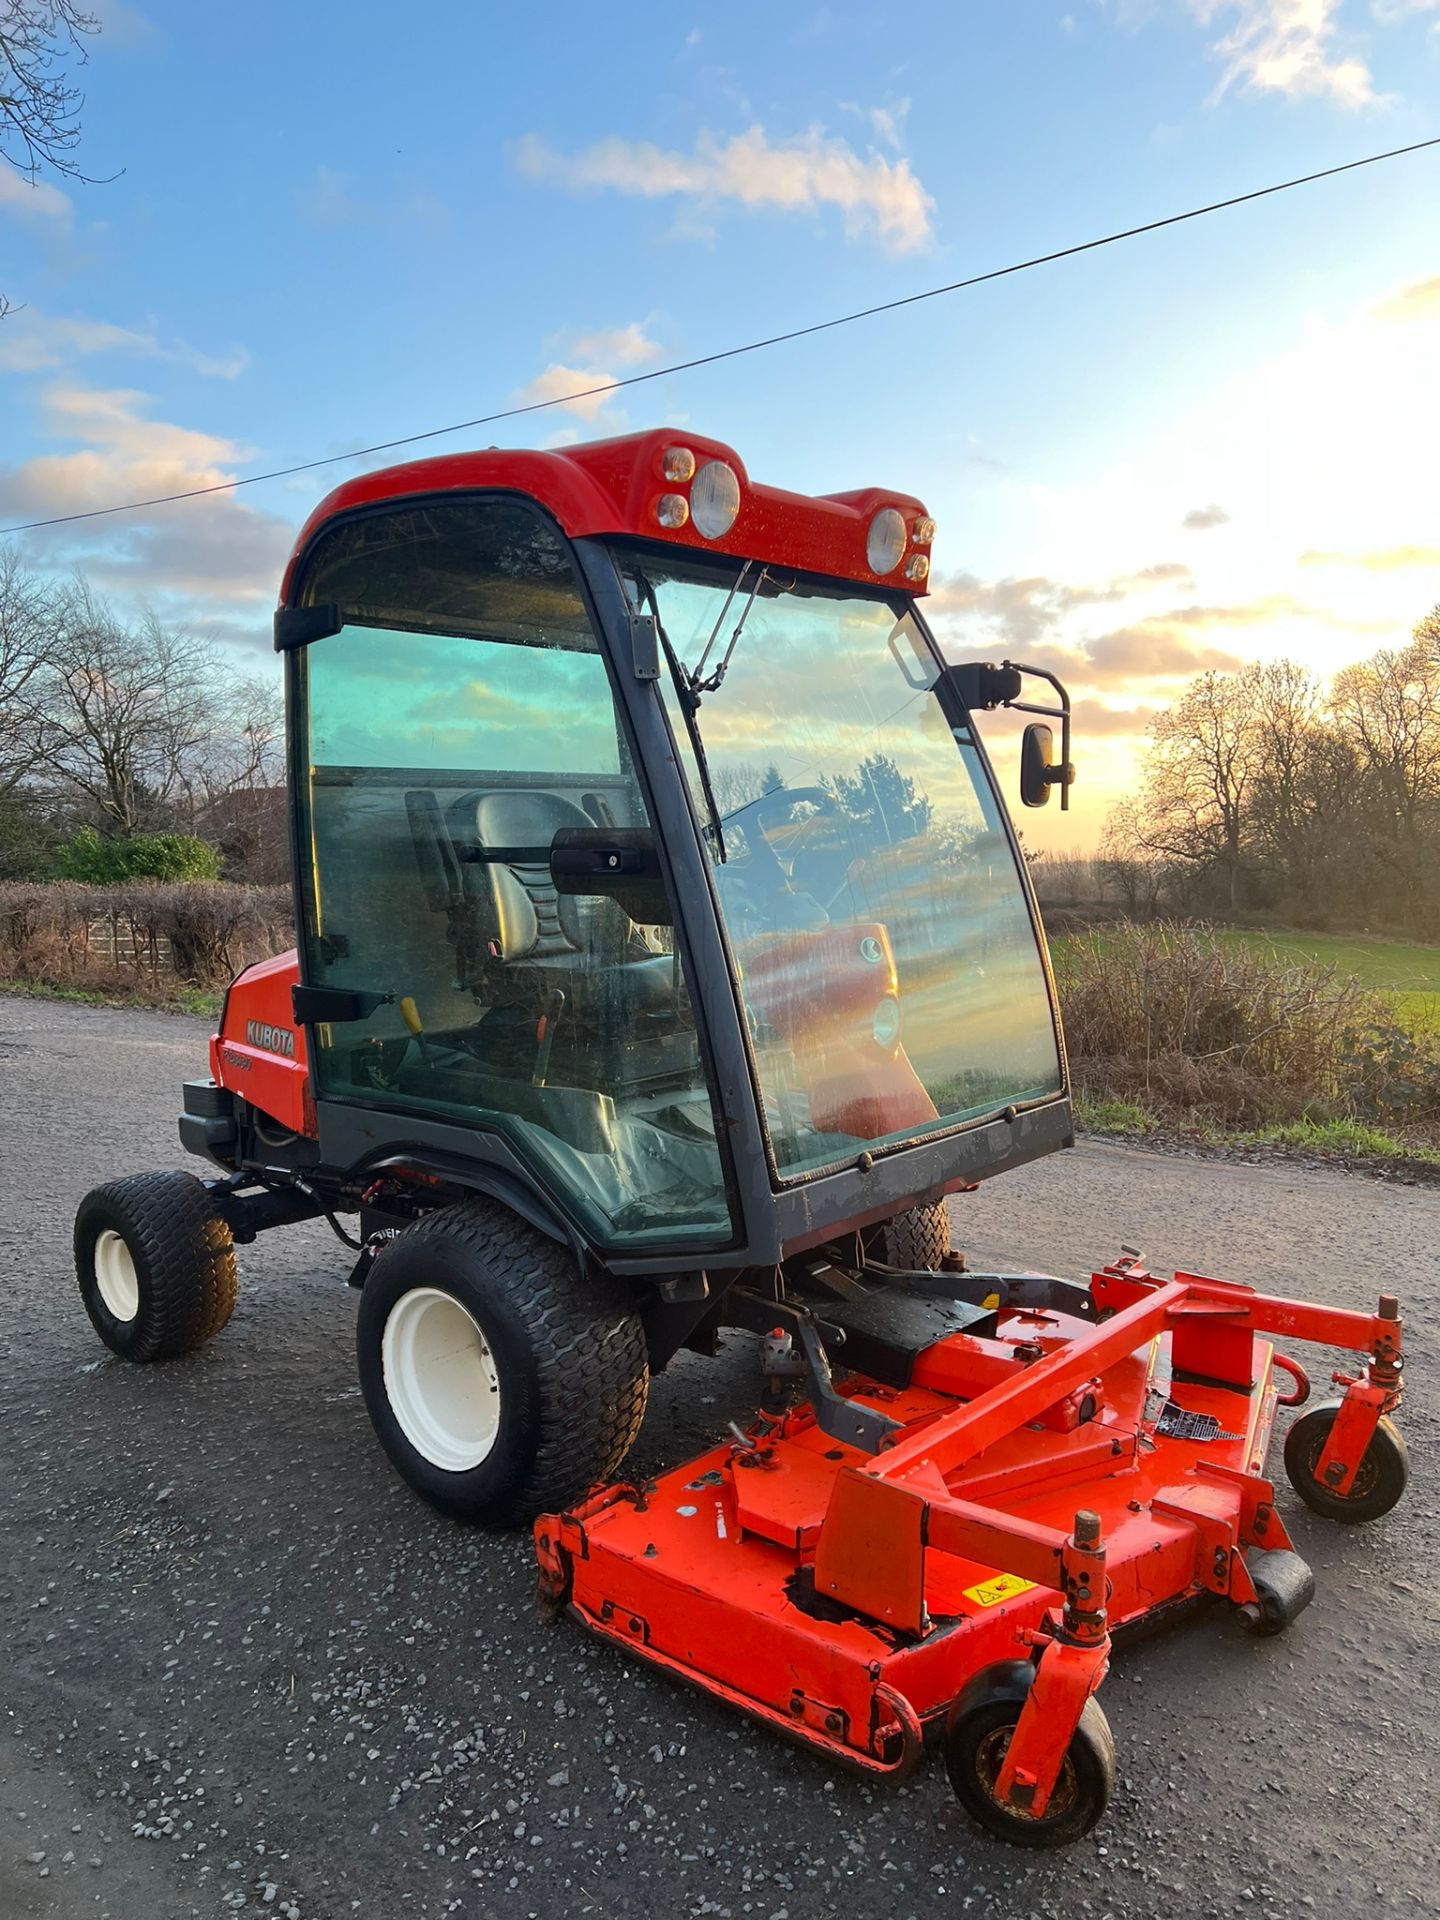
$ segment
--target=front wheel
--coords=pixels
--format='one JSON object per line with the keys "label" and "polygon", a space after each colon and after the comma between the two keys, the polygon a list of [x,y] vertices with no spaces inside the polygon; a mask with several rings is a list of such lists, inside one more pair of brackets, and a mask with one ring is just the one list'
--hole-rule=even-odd
{"label": "front wheel", "polygon": [[616,1281],[582,1275],[570,1253],[492,1201],[476,1200],[443,1209],[400,1234],[378,1253],[364,1286],[357,1321],[357,1354],[361,1388],[378,1438],[400,1474],[429,1504],[456,1519],[487,1525],[515,1524],[569,1504],[615,1475],[640,1429],[648,1390],[647,1354],[641,1319]]}
{"label": "front wheel", "polygon": [[1087,1698],[1044,1813],[1035,1818],[999,1799],[996,1789],[999,1775],[1033,1679],[1033,1667],[1019,1661],[1005,1663],[977,1676],[958,1701],[945,1738],[944,1758],[951,1785],[962,1806],[986,1830],[1009,1843],[1039,1848],[1057,1847],[1079,1839],[1099,1821],[1109,1802],[1117,1776],[1114,1742],[1107,1718],[1095,1698]]}
{"label": "front wheel", "polygon": [[1361,1523],[1377,1519],[1390,1511],[1402,1497],[1409,1480],[1408,1451],[1403,1437],[1390,1418],[1381,1417],[1357,1470],[1349,1493],[1338,1494],[1319,1477],[1318,1464],[1342,1403],[1332,1402],[1313,1407],[1291,1425],[1284,1444],[1284,1465],[1291,1484],[1304,1502],[1323,1517],[1349,1523]]}
{"label": "front wheel", "polygon": [[88,1193],[77,1211],[73,1237],[77,1277],[86,1312],[103,1342],[119,1356],[140,1363],[174,1358],[194,1350],[218,1333],[231,1316],[238,1289],[231,1232],[206,1187],[190,1173],[164,1170],[113,1181]]}
{"label": "front wheel", "polygon": [[889,1265],[905,1271],[933,1272],[937,1270],[951,1249],[951,1225],[947,1206],[942,1202],[908,1209],[887,1222],[882,1230],[883,1257]]}

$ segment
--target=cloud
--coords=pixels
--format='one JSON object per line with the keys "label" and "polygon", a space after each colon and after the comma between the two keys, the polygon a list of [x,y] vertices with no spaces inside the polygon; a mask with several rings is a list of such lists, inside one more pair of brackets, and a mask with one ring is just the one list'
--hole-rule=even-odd
{"label": "cloud", "polygon": [[1407,322],[1419,320],[1440,319],[1440,275],[1406,285],[1376,304],[1371,310],[1373,317],[1383,322]]}
{"label": "cloud", "polygon": [[1440,10],[1440,0],[1373,0],[1371,11],[1377,21],[1383,24],[1397,24],[1407,18],[1418,14]]}
{"label": "cloud", "polygon": [[[76,452],[39,456],[0,474],[0,514],[33,520],[88,511],[123,501],[225,484],[250,451],[226,438],[149,417],[150,396],[130,389],[101,390],[63,381],[47,389],[41,400],[50,437],[79,444]],[[273,597],[293,535],[289,523],[222,494],[123,516],[40,531],[26,537],[57,563],[80,564],[98,582],[146,593],[202,596],[208,601],[252,601]]]}
{"label": "cloud", "polygon": [[67,221],[73,211],[72,203],[65,193],[48,182],[34,181],[6,166],[0,166],[0,211],[11,211],[22,217],[63,219]]}
{"label": "cloud", "polygon": [[1240,655],[1210,637],[1228,632],[1273,629],[1291,621],[1361,632],[1367,625],[1312,608],[1287,594],[1269,593],[1247,601],[1185,604],[1149,613],[1100,633],[1076,631],[1076,617],[1088,610],[1195,583],[1185,566],[1168,561],[1117,576],[1104,586],[1063,584],[1040,575],[985,583],[970,575],[938,576],[926,612],[948,639],[952,658],[957,644],[986,650],[999,646],[1030,663],[1054,672],[1075,687],[1101,691],[1150,687],[1162,692],[1205,671],[1235,672],[1244,662]]}
{"label": "cloud", "polygon": [[1076,675],[1093,684],[1108,685],[1184,680],[1206,671],[1232,672],[1240,668],[1244,662],[1230,651],[1198,643],[1169,624],[1175,616],[1159,616],[1085,640],[1083,648],[1084,664]]}
{"label": "cloud", "polygon": [[1440,548],[1406,544],[1385,549],[1358,553],[1322,550],[1310,550],[1300,554],[1299,563],[1304,566],[1343,566],[1383,573],[1409,568],[1440,568]]}
{"label": "cloud", "polygon": [[662,351],[661,346],[647,335],[644,323],[632,322],[621,328],[576,335],[570,344],[570,351],[578,358],[590,363],[606,362],[627,368],[643,366],[658,359]]}
{"label": "cloud", "polygon": [[528,406],[555,403],[584,420],[593,421],[612,397],[616,378],[610,374],[552,363],[516,394],[515,405]]}
{"label": "cloud", "polygon": [[1124,593],[1136,593],[1158,585],[1193,586],[1194,582],[1190,567],[1181,562],[1167,562],[1149,565],[1135,572],[1119,576],[1113,585]]}
{"label": "cloud", "polygon": [[1180,524],[1183,530],[1196,531],[1208,530],[1229,523],[1231,516],[1224,508],[1213,502],[1210,505],[1189,510],[1184,516]]}
{"label": "cloud", "polygon": [[317,225],[348,224],[362,217],[363,209],[350,192],[344,176],[328,166],[320,165],[311,184],[297,192],[297,204],[302,214]]}
{"label": "cloud", "polygon": [[907,96],[888,106],[865,107],[849,101],[841,103],[845,111],[858,116],[868,124],[876,138],[896,153],[903,153],[905,124],[910,110],[911,102]]}
{"label": "cloud", "polygon": [[1189,0],[1190,10],[1204,26],[1233,17],[1231,28],[1212,44],[1212,52],[1226,64],[1219,93],[1236,84],[1256,93],[1276,92],[1292,98],[1319,98],[1351,111],[1374,104],[1377,98],[1368,65],[1354,54],[1338,54],[1333,44],[1341,0]]}
{"label": "cloud", "polygon": [[200,351],[182,340],[162,341],[151,328],[142,331],[83,316],[47,316],[29,307],[12,314],[0,331],[0,371],[17,372],[49,371],[61,367],[70,359],[110,352],[179,363],[211,378],[234,379],[246,370],[250,360],[245,348],[234,346],[219,356]]}
{"label": "cloud", "polygon": [[1189,569],[1180,563],[1167,561],[1116,577],[1104,586],[1063,584],[1045,576],[1011,577],[988,583],[969,573],[935,577],[926,610],[934,616],[954,616],[976,622],[992,636],[1016,647],[1032,646],[1055,631],[1066,616],[1089,605],[1114,604],[1164,585],[1194,585]]}
{"label": "cloud", "polygon": [[573,191],[611,191],[642,198],[678,198],[687,203],[687,212],[730,203],[752,210],[813,213],[830,206],[840,210],[847,239],[875,238],[894,255],[916,251],[930,242],[933,202],[903,157],[889,159],[874,150],[862,157],[846,142],[816,126],[796,138],[773,143],[758,124],[724,142],[702,132],[693,153],[662,149],[650,143],[611,137],[570,156],[558,153],[536,135],[526,135],[512,151],[513,164],[527,176]]}
{"label": "cloud", "polygon": [[324,227],[340,227],[376,224],[390,226],[441,225],[448,219],[448,210],[436,196],[422,189],[381,198],[369,198],[353,190],[351,177],[322,164],[309,184],[296,192],[295,200],[301,215],[313,224]]}
{"label": "cloud", "polygon": [[[660,359],[663,349],[647,332],[645,322],[631,322],[616,328],[558,335],[550,344],[566,357],[552,360],[542,372],[514,395],[514,404],[524,406],[553,403],[586,422],[595,422],[610,403],[618,378]],[[562,427],[549,444],[572,444],[577,435]]]}
{"label": "cloud", "polygon": [[1087,738],[1127,738],[1142,739],[1147,735],[1160,708],[1148,705],[1131,708],[1115,707],[1094,698],[1082,698],[1072,702],[1072,718],[1077,737],[1081,742]]}

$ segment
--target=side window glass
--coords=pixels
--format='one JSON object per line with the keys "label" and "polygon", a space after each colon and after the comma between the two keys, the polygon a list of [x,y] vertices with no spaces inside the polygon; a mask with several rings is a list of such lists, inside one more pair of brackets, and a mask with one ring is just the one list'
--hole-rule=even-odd
{"label": "side window glass", "polygon": [[[604,661],[558,534],[529,509],[502,500],[408,510],[339,527],[310,572],[306,598],[340,604],[346,627],[310,645],[305,659],[311,883],[305,931],[309,981],[362,995],[363,1018],[331,1022],[317,1031],[316,1070],[322,1096],[493,1127],[505,1133],[561,1204],[601,1241],[628,1246],[728,1240],[731,1230],[713,1114],[644,799],[631,762]],[[613,846],[635,856],[626,885],[589,879],[596,852]]]}

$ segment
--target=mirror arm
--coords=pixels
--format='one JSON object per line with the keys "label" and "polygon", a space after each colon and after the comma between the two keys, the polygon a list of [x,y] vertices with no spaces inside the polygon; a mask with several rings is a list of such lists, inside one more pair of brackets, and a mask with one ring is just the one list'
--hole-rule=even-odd
{"label": "mirror arm", "polygon": [[1013,661],[1007,660],[1003,664],[1005,669],[1043,680],[1055,690],[1059,705],[1046,705],[1016,700],[1005,701],[1005,705],[1015,711],[1039,717],[1058,719],[1061,725],[1061,752],[1059,769],[1060,805],[1062,812],[1069,809],[1069,793],[1072,779],[1071,756],[1071,700],[1068,691],[1059,678],[1048,670]]}

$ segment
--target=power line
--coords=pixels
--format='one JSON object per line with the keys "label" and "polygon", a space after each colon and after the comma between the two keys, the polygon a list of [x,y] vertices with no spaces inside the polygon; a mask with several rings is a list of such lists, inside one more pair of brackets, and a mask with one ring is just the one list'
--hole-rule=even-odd
{"label": "power line", "polygon": [[790,330],[557,397],[516,406],[471,419],[226,482],[0,528],[2,536],[135,511],[235,490],[408,446],[622,390],[739,357],[931,300],[1382,162],[1439,146],[1439,136],[1336,165],[1104,235],[953,282]]}

